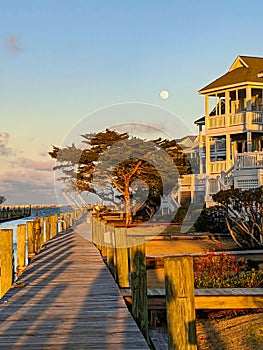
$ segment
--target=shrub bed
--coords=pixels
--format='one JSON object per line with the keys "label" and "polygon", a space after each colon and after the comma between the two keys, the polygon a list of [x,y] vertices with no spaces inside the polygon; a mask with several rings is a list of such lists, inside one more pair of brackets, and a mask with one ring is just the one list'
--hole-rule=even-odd
{"label": "shrub bed", "polygon": [[194,272],[195,288],[259,288],[263,288],[263,271],[254,268],[250,268],[248,262],[242,258],[238,258],[223,251],[219,255],[215,255],[214,250],[209,252],[204,252],[206,255],[200,258],[194,260]]}

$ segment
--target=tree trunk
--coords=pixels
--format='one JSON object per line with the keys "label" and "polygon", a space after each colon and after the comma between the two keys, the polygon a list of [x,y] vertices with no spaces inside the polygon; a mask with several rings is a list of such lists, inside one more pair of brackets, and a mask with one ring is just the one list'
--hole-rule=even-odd
{"label": "tree trunk", "polygon": [[125,207],[125,222],[126,226],[130,224],[132,222],[131,205],[130,195],[129,188],[129,180],[125,181],[124,197]]}

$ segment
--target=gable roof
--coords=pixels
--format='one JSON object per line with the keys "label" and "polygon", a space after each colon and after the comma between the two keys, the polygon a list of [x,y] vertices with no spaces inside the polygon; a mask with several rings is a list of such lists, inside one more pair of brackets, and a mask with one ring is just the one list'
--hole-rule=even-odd
{"label": "gable roof", "polygon": [[199,94],[203,94],[210,91],[215,91],[228,86],[250,82],[255,83],[263,84],[263,78],[262,74],[263,68],[263,58],[256,57],[242,56],[238,56],[233,63],[227,73],[223,75],[206,86],[198,91]]}

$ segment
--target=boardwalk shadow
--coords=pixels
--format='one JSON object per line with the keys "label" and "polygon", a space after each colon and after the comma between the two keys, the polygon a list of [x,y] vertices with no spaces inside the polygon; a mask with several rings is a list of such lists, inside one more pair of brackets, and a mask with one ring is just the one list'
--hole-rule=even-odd
{"label": "boardwalk shadow", "polygon": [[5,349],[67,349],[148,349],[146,344],[127,308],[113,279],[97,250],[91,243],[74,233],[59,236],[47,244],[45,249],[33,260],[24,274],[18,280],[26,283],[26,287],[12,289],[7,293],[0,307],[0,348]]}

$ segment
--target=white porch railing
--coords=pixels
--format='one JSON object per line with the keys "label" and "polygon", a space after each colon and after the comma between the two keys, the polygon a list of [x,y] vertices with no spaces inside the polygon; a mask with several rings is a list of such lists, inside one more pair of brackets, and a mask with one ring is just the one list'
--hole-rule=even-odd
{"label": "white porch railing", "polygon": [[251,169],[256,168],[263,168],[263,152],[249,152],[245,153],[240,153],[235,156],[235,170]]}

